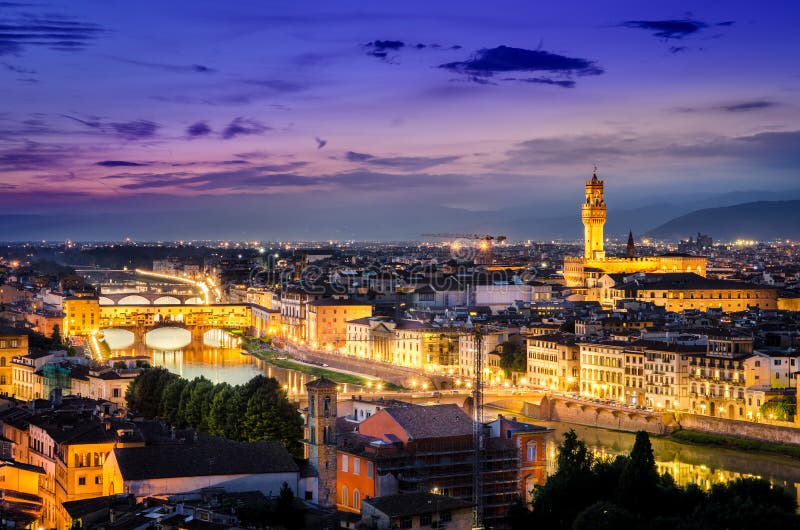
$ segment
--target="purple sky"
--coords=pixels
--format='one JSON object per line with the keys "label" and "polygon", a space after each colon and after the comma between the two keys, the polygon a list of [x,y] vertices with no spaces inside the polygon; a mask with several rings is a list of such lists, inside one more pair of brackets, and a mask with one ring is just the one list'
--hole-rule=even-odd
{"label": "purple sky", "polygon": [[[374,232],[408,223],[407,233],[458,229],[473,211],[483,220],[495,212],[505,220],[572,215],[584,180],[596,162],[607,184],[610,207],[626,208],[730,191],[794,192],[800,188],[800,39],[796,27],[800,9],[789,2],[643,2],[639,1],[521,2],[299,2],[174,0],[159,2],[0,0],[0,208],[4,214],[147,212],[126,235],[153,239],[165,234],[163,217],[173,211],[216,227],[208,237],[254,236],[268,238],[296,236],[290,227],[302,224],[306,237],[377,237]],[[480,230],[482,221],[464,229]]]}

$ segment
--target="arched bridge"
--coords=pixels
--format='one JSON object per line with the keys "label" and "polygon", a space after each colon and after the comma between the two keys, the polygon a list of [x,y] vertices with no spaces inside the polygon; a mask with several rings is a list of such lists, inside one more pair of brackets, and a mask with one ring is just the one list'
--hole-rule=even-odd
{"label": "arched bridge", "polygon": [[144,292],[146,293],[104,293],[99,296],[99,304],[102,306],[125,305],[202,305],[204,302],[201,296],[194,294],[154,293]]}

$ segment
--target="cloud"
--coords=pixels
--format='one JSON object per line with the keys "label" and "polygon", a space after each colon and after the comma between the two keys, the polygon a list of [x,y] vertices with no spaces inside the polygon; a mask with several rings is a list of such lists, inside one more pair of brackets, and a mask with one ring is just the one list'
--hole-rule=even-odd
{"label": "cloud", "polygon": [[413,44],[398,40],[375,40],[363,45],[368,55],[390,62],[395,58],[390,53],[396,53],[403,49],[427,50],[457,50],[463,48],[459,45],[444,46],[437,43],[419,43]]}
{"label": "cloud", "polygon": [[53,50],[64,51],[81,51],[106,32],[101,26],[91,23],[77,21],[73,18],[57,15],[46,15],[40,16],[22,15],[15,18],[5,20],[0,26],[0,55],[22,53],[27,47],[41,47]]}
{"label": "cloud", "polygon": [[128,122],[113,122],[108,124],[118,136],[128,140],[134,140],[150,138],[155,136],[157,130],[160,126],[154,122],[146,120],[137,120]]}
{"label": "cloud", "polygon": [[347,160],[351,162],[364,163],[375,166],[386,168],[391,168],[406,171],[417,171],[452,162],[462,158],[459,156],[449,156],[435,157],[413,156],[383,157],[377,157],[371,154],[348,151],[345,156]]}
{"label": "cloud", "polygon": [[328,141],[324,139],[318,138],[320,137],[315,137],[315,140],[317,144],[317,149],[321,149],[327,145]]}
{"label": "cloud", "polygon": [[18,171],[45,170],[60,167],[75,150],[58,146],[45,145],[33,142],[27,142],[22,146],[15,147],[8,149],[0,150],[0,170],[5,171]]}
{"label": "cloud", "polygon": [[438,67],[465,75],[469,80],[477,82],[485,82],[491,77],[498,73],[511,72],[542,72],[556,77],[546,77],[538,76],[527,82],[542,83],[564,86],[563,81],[570,81],[573,76],[599,75],[605,72],[595,62],[587,59],[570,57],[540,50],[532,50],[503,46],[479,50],[470,58],[464,61],[445,63]]}
{"label": "cloud", "polygon": [[190,137],[200,137],[209,135],[212,131],[206,122],[202,121],[199,121],[187,127],[186,134]]}
{"label": "cloud", "polygon": [[271,129],[271,128],[255,120],[240,117],[236,117],[223,131],[221,136],[225,139],[231,139],[237,136],[244,135],[252,135],[261,134]]}
{"label": "cloud", "polygon": [[36,74],[37,72],[36,70],[28,69],[16,66],[9,63],[4,62],[0,64],[7,70],[15,73],[22,74]]}
{"label": "cloud", "polygon": [[570,79],[553,79],[545,77],[534,77],[532,78],[504,78],[503,81],[516,81],[528,83],[552,85],[559,86],[563,88],[575,88],[575,81]]}
{"label": "cloud", "polygon": [[719,26],[728,27],[734,24],[733,20],[714,24],[710,24],[702,21],[689,19],[667,19],[665,20],[634,20],[626,21],[620,24],[622,27],[645,30],[650,32],[659,39],[667,40],[674,39],[682,39],[686,37],[697,33],[711,26]]}
{"label": "cloud", "polygon": [[135,120],[127,122],[106,122],[99,118],[95,117],[91,117],[83,119],[68,115],[61,115],[64,117],[74,121],[92,129],[98,130],[105,133],[110,133],[127,140],[137,140],[151,138],[155,136],[160,125],[154,122],[147,120]]}
{"label": "cloud", "polygon": [[368,49],[367,54],[382,59],[386,59],[390,51],[391,52],[395,52],[405,47],[405,43],[397,40],[376,40],[366,44],[364,47]]}
{"label": "cloud", "polygon": [[141,191],[178,187],[184,191],[206,192],[210,191],[233,192],[242,191],[257,193],[279,188],[294,187],[305,187],[317,185],[323,182],[321,178],[298,175],[290,172],[300,168],[306,164],[304,161],[285,164],[268,165],[238,169],[230,171],[221,171],[198,174],[181,172],[177,173],[141,173],[137,174],[125,173],[102,177],[106,180],[125,180],[130,181],[120,185],[122,189]]}
{"label": "cloud", "polygon": [[98,162],[94,165],[105,167],[132,167],[147,166],[148,164],[144,163],[140,163],[127,161],[115,160],[107,160],[105,161]]}
{"label": "cloud", "polygon": [[364,153],[360,153],[351,151],[346,152],[346,160],[353,162],[363,162],[375,157],[373,155]]}
{"label": "cloud", "polygon": [[748,101],[724,105],[718,107],[722,110],[729,112],[740,112],[770,108],[776,106],[777,104],[773,102],[765,100],[756,100],[752,101]]}
{"label": "cloud", "polygon": [[705,112],[717,112],[740,113],[768,109],[780,106],[780,104],[773,101],[761,99],[756,99],[752,100],[747,100],[702,107],[680,107],[674,110],[684,113]]}
{"label": "cloud", "polygon": [[218,70],[200,64],[178,65],[174,64],[154,62],[123,58],[123,57],[110,56],[110,58],[116,61],[124,63],[143,67],[161,71],[180,73],[202,73],[200,74],[216,73]]}

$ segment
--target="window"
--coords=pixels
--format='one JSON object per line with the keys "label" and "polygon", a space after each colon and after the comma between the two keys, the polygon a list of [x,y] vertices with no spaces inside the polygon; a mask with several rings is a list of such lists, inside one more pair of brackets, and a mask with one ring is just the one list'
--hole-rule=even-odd
{"label": "window", "polygon": [[353,461],[353,474],[358,475],[360,475],[360,459],[358,458],[354,458]]}
{"label": "window", "polygon": [[360,509],[360,492],[356,489],[353,494],[353,507],[356,509]]}
{"label": "window", "polygon": [[440,522],[445,523],[449,522],[452,520],[452,516],[451,512],[447,511],[445,512],[441,512],[440,517]]}
{"label": "window", "polygon": [[347,455],[343,455],[342,458],[342,471],[344,472],[348,472],[349,468],[349,456]]}
{"label": "window", "polygon": [[348,491],[348,489],[345,485],[342,489],[341,496],[341,504],[347,506],[349,498]]}
{"label": "window", "polygon": [[369,478],[373,478],[374,472],[374,466],[373,462],[369,461],[368,460],[367,467],[367,477]]}
{"label": "window", "polygon": [[95,484],[99,484],[98,485],[103,483],[103,479],[102,475],[96,475],[94,481]]}
{"label": "window", "polygon": [[528,441],[526,447],[527,461],[535,461],[537,454],[537,441]]}
{"label": "window", "polygon": [[432,520],[432,514],[422,514],[420,517],[420,526],[431,526]]}
{"label": "window", "polygon": [[118,398],[121,396],[120,389],[121,388],[116,388],[112,389],[112,395],[114,398]]}
{"label": "window", "polygon": [[86,483],[86,477],[79,477],[78,480],[78,484],[81,485],[85,485]]}

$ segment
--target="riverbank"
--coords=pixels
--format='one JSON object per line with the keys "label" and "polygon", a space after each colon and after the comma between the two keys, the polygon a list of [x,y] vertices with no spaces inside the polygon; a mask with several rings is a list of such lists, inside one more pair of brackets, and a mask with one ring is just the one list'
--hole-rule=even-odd
{"label": "riverbank", "polygon": [[800,447],[793,445],[735,437],[727,435],[681,429],[673,432],[664,438],[683,444],[702,446],[712,446],[741,451],[754,451],[785,456],[795,459],[800,459]]}
{"label": "riverbank", "polygon": [[346,370],[341,370],[329,367],[321,367],[313,364],[287,358],[287,354],[268,348],[256,348],[252,343],[246,345],[245,349],[253,356],[277,367],[296,371],[317,377],[325,377],[337,383],[360,386],[366,388],[379,386],[387,390],[404,390],[400,386]]}

